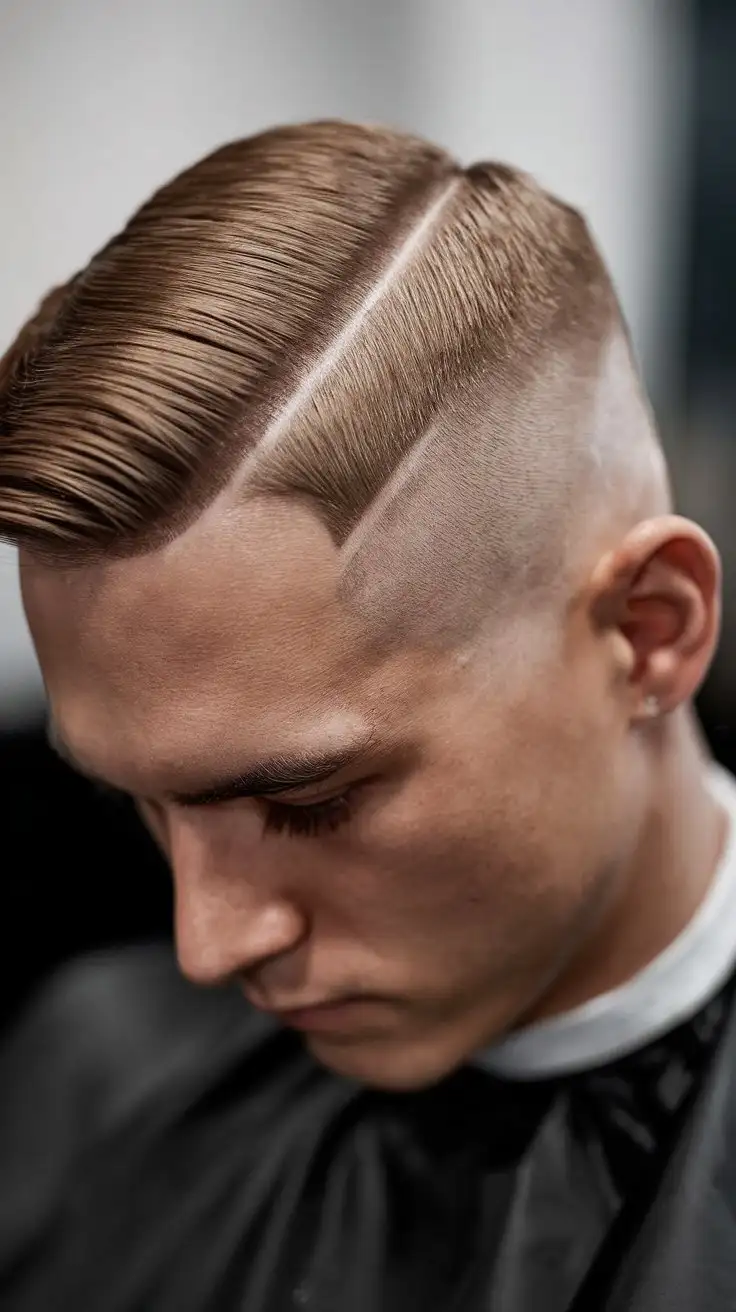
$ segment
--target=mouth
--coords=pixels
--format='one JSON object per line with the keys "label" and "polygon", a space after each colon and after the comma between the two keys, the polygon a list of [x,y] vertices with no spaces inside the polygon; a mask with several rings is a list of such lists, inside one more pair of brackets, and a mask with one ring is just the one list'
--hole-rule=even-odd
{"label": "mouth", "polygon": [[272,1013],[284,1026],[308,1033],[338,1033],[346,1034],[362,1028],[372,1020],[375,1024],[377,1010],[384,1004],[374,998],[360,997],[342,999],[291,1009],[273,1009]]}

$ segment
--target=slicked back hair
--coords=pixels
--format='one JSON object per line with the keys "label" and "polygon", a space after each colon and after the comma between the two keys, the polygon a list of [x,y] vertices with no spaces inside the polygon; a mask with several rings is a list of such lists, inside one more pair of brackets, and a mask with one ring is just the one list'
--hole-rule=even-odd
{"label": "slicked back hair", "polygon": [[271,130],[216,151],[161,189],[67,287],[50,294],[0,366],[0,535],[49,561],[69,564],[152,549],[191,524],[224,488],[242,484],[243,494],[299,498],[314,509],[345,556],[345,588],[380,607],[402,573],[414,572],[413,610],[402,605],[405,625],[426,624],[442,577],[450,599],[439,625],[455,632],[473,596],[482,610],[488,578],[509,588],[517,574],[543,584],[560,567],[572,511],[608,463],[624,462],[627,445],[653,441],[647,409],[635,382],[629,401],[619,403],[622,376],[634,377],[626,335],[609,277],[581,216],[514,169],[490,162],[463,168],[439,148],[406,134],[336,121]]}

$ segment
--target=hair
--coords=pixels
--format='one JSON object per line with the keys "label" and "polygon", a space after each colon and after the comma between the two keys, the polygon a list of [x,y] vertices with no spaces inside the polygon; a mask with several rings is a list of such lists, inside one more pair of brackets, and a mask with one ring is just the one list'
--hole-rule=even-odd
{"label": "hair", "polygon": [[[411,135],[336,121],[275,129],[223,147],[162,188],[75,278],[48,297],[0,366],[0,535],[42,559],[66,565],[153,549],[190,525],[223,489],[307,501],[344,554],[346,589],[374,599],[413,571],[416,622],[433,606],[439,569],[456,601],[458,579],[480,595],[481,579],[550,578],[563,557],[570,506],[602,468],[630,447],[631,422],[601,397],[601,378],[634,371],[610,279],[581,216],[515,169],[490,162],[463,168],[443,151]],[[638,418],[637,432],[651,435],[649,419]]]}

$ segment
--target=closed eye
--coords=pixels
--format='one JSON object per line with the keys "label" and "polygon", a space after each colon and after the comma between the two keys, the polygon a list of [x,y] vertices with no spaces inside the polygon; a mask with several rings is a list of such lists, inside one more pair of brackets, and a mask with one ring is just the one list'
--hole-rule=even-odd
{"label": "closed eye", "polygon": [[281,833],[285,832],[293,836],[303,836],[314,837],[335,831],[351,820],[354,810],[354,798],[357,788],[353,787],[334,797],[316,803],[290,804],[276,802],[272,799],[263,799],[265,810],[265,819],[264,830]]}

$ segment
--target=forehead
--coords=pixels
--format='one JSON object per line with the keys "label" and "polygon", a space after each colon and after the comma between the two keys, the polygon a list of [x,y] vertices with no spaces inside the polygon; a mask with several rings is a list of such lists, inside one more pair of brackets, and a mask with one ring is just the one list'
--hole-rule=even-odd
{"label": "forehead", "polygon": [[226,509],[207,517],[166,548],[142,557],[64,571],[22,561],[24,599],[54,715],[71,745],[103,769],[110,754],[116,772],[136,767],[147,756],[172,769],[194,756],[200,768],[223,768],[230,750],[277,751],[298,742],[303,732],[359,731],[374,707],[370,689],[381,663],[365,642],[357,619],[338,598],[339,558],[326,529],[299,505],[273,502]]}

